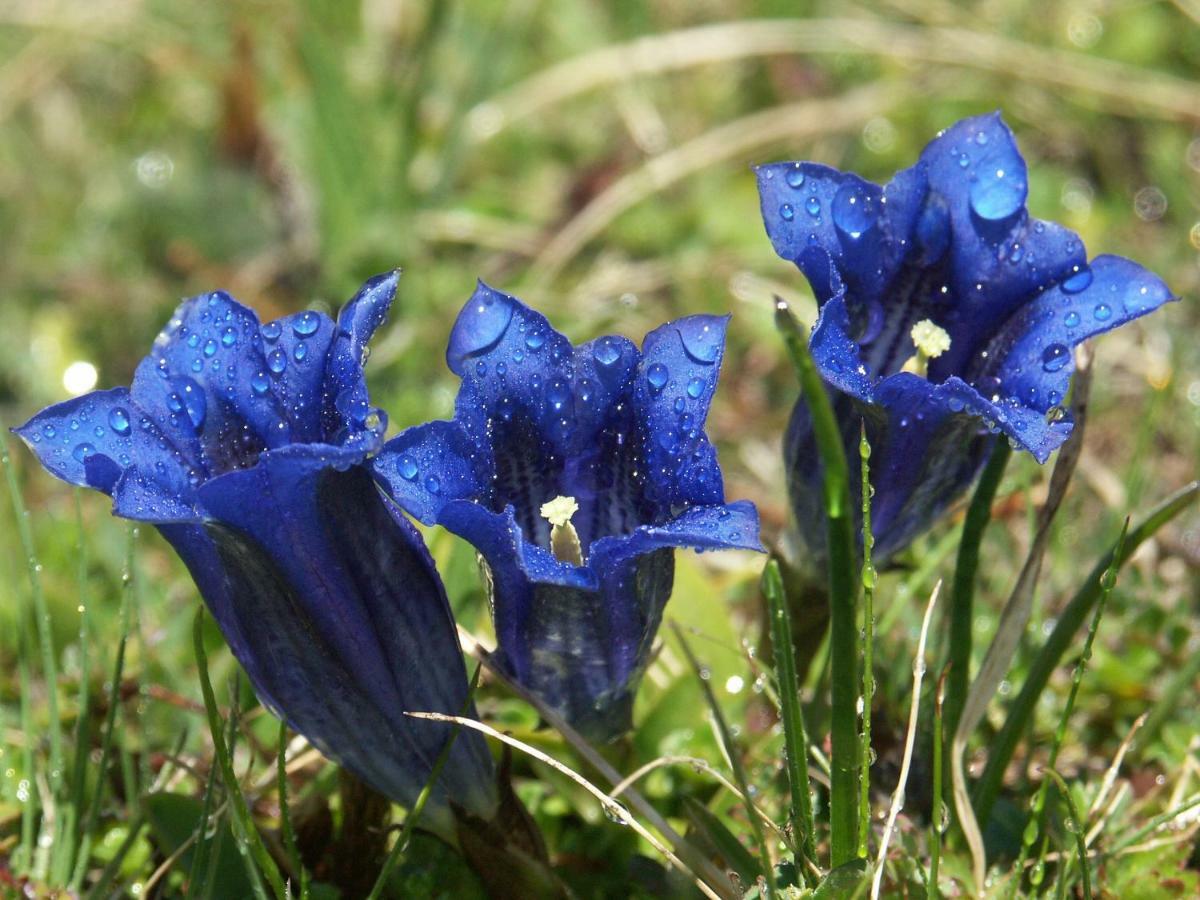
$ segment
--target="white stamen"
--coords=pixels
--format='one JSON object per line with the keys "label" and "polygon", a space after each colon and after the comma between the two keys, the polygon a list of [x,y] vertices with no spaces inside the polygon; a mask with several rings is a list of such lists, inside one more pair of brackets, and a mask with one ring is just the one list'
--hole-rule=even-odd
{"label": "white stamen", "polygon": [[910,334],[918,353],[928,359],[935,359],[951,348],[951,340],[949,334],[942,328],[929,319],[924,319],[917,322],[912,328]]}
{"label": "white stamen", "polygon": [[560,495],[540,506],[540,515],[551,523],[551,550],[557,560],[579,566],[583,565],[581,544],[577,533],[570,520],[580,507],[575,498]]}

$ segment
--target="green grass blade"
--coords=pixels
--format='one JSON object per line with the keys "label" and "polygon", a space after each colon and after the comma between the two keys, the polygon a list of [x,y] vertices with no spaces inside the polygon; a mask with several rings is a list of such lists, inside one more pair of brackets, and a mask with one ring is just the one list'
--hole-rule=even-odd
{"label": "green grass blade", "polygon": [[284,900],[287,892],[275,862],[270,856],[254,823],[237,779],[223,731],[221,717],[208,673],[207,656],[203,641],[204,606],[197,607],[193,628],[193,642],[202,692],[215,753],[233,813],[232,819],[238,838],[248,849],[247,868],[253,879],[256,875],[255,864],[267,881],[278,900]]}
{"label": "green grass blade", "polygon": [[1007,441],[1001,440],[996,443],[972,497],[962,529],[952,588],[948,635],[949,676],[946,687],[945,728],[947,734],[954,735],[968,690],[973,638],[972,629],[974,618],[974,593],[982,538],[991,518],[991,508],[1012,451]]}
{"label": "green grass blade", "polygon": [[767,604],[785,743],[786,763],[791,799],[791,828],[797,851],[796,868],[806,883],[811,883],[813,866],[817,866],[813,807],[808,770],[809,747],[803,716],[794,652],[789,608],[778,563],[771,558],[763,571],[762,589]]}
{"label": "green grass blade", "polygon": [[1099,560],[1083,584],[1060,614],[1052,632],[1031,663],[1019,694],[1007,711],[1003,728],[990,744],[987,764],[973,792],[973,806],[980,822],[986,822],[997,797],[1005,771],[1020,739],[1030,722],[1037,703],[1051,676],[1081,626],[1103,593],[1102,578],[1111,567],[1123,565],[1142,543],[1187,508],[1200,495],[1200,483],[1193,482],[1168,497],[1140,523],[1129,531],[1119,555],[1115,546]]}
{"label": "green grass blade", "polygon": [[827,514],[831,681],[831,768],[830,825],[831,866],[835,868],[857,857],[857,811],[859,795],[859,743],[857,706],[859,695],[855,526],[850,492],[848,467],[841,434],[824,384],[811,357],[802,328],[783,300],[777,300],[775,322],[785,341],[809,410],[824,474],[824,497]]}
{"label": "green grass blade", "polygon": [[[1056,783],[1067,807],[1068,815],[1067,830],[1071,832],[1075,842],[1080,869],[1083,900],[1092,900],[1093,896],[1089,868],[1084,824],[1079,818],[1078,813],[1066,782],[1052,767],[1048,767],[1045,774]],[[1061,872],[1059,877],[1065,883],[1067,872],[1067,860],[1064,853],[1064,861],[1060,864]]]}
{"label": "green grass blade", "polygon": [[145,818],[140,813],[130,824],[126,836],[113,856],[105,866],[97,880],[89,889],[85,895],[86,900],[98,900],[109,897],[111,885],[119,873],[125,859],[140,835],[142,829],[145,825]]}
{"label": "green grass blade", "polygon": [[927,888],[930,900],[938,900],[940,894],[938,883],[942,840],[949,823],[949,811],[943,798],[945,783],[943,768],[944,746],[944,709],[950,662],[943,669],[937,684],[933,716],[932,767],[932,822],[929,832],[930,861]]}
{"label": "green grass blade", "polygon": [[[420,818],[441,772],[448,760],[453,746],[461,729],[459,723],[454,723],[450,735],[438,755],[431,770],[430,775],[405,819],[402,829],[387,857],[367,900],[377,900],[383,895],[388,879],[395,868],[403,859],[411,839],[412,832]],[[470,709],[479,681],[483,664],[478,664],[472,677],[466,699],[459,715],[465,715]]]}
{"label": "green grass blade", "polygon": [[677,623],[672,623],[672,628],[688,661],[696,675],[709,707],[731,764],[735,783],[741,792],[749,825],[761,859],[761,866],[766,878],[770,898],[779,897],[774,869],[765,835],[753,804],[753,797],[738,748],[703,669]]}
{"label": "green grass blade", "polygon": [[107,702],[106,718],[101,739],[101,750],[94,791],[88,805],[81,838],[80,847],[71,881],[71,889],[77,893],[82,884],[90,858],[92,844],[103,802],[109,764],[111,759],[115,730],[115,721],[120,702],[120,689],[131,622],[132,595],[134,588],[133,562],[138,530],[130,525],[127,529],[126,552],[122,577],[122,597],[120,613],[120,633]]}
{"label": "green grass blade", "polygon": [[288,727],[286,721],[280,720],[277,756],[277,785],[281,830],[285,847],[293,868],[300,880],[300,900],[307,900],[309,893],[309,880],[301,858],[293,826],[289,807],[286,762]]}
{"label": "green grass blade", "polygon": [[209,836],[209,821],[211,816],[217,773],[215,766],[210,766],[208,776],[205,780],[205,786],[201,808],[201,814],[197,824],[196,844],[187,878],[187,890],[186,897],[190,900],[201,895],[201,884],[197,878],[198,874],[204,869],[213,840]]}
{"label": "green grass blade", "polygon": [[865,422],[861,427],[859,444],[861,479],[863,559],[861,571],[863,622],[861,631],[862,687],[862,721],[859,754],[860,777],[859,784],[860,789],[858,815],[858,855],[862,858],[869,856],[870,819],[871,809],[870,805],[871,735],[871,713],[875,687],[873,650],[875,625],[873,604],[876,573],[871,557],[874,541],[871,525],[870,505],[873,492],[869,477],[869,460],[871,449],[866,439]]}

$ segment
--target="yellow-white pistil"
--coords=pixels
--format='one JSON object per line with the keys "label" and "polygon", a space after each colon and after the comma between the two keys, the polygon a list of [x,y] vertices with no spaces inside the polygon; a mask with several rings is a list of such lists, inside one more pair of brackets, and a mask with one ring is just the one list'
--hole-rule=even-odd
{"label": "yellow-white pistil", "polygon": [[929,360],[936,358],[946,352],[951,347],[951,340],[947,331],[928,319],[919,320],[912,328],[910,334],[917,351],[915,357],[910,358],[902,369],[908,371],[926,378]]}
{"label": "yellow-white pistil", "polygon": [[577,533],[570,520],[580,507],[574,497],[558,496],[540,506],[540,515],[551,523],[551,550],[557,560],[578,566],[583,565],[581,546]]}

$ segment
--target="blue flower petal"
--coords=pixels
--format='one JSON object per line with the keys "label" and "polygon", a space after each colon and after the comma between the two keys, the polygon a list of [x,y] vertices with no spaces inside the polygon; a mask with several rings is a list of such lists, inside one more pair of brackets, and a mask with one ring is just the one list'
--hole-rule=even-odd
{"label": "blue flower petal", "polygon": [[72,484],[90,487],[110,494],[122,471],[132,463],[135,414],[131,409],[128,390],[123,387],[109,390],[93,392],[55,405],[43,410],[14,431],[31,449],[45,468],[57,477]]}
{"label": "blue flower petal", "polygon": [[[417,532],[397,513],[390,516],[368,473],[351,465],[354,457],[339,457],[340,448],[318,445],[295,445],[266,453],[255,468],[228,473],[201,486],[202,502],[220,524],[265,548],[292,596],[288,615],[320,639],[362,697],[354,702],[372,705],[388,723],[395,743],[388,756],[413,773],[428,772],[447,733],[403,716],[404,711],[456,711],[465,701],[466,678],[450,610],[433,564]],[[490,762],[482,742],[470,739],[454,749],[445,779],[459,796],[468,795],[488,779],[480,773]],[[403,795],[394,784],[384,786],[402,802],[411,802],[421,785],[410,777]],[[247,638],[256,653],[267,635],[260,624],[257,641]],[[339,742],[336,735],[324,733],[325,742]],[[242,633],[250,627],[242,616]]]}
{"label": "blue flower petal", "polygon": [[395,270],[370,278],[339,313],[336,334],[328,353],[323,390],[325,397],[326,439],[335,439],[343,428],[348,432],[366,428],[371,412],[363,370],[369,351],[368,342],[375,331],[385,320],[396,292],[400,272]]}
{"label": "blue flower petal", "polygon": [[474,496],[487,492],[491,477],[490,456],[477,452],[474,442],[456,422],[434,421],[410,428],[390,440],[372,461],[373,470],[392,496],[407,512],[426,524],[437,524],[443,506],[450,501]]}
{"label": "blue flower petal", "polygon": [[642,351],[642,360],[633,383],[632,402],[635,416],[643,432],[647,495],[663,512],[694,504],[719,504],[723,502],[723,484],[720,467],[703,429],[720,370],[728,316],[695,315],[667,323],[646,336]]}

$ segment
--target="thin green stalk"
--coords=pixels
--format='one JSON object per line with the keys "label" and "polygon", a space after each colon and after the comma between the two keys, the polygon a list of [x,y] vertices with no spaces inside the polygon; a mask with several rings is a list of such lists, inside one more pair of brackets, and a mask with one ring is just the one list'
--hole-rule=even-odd
{"label": "thin green stalk", "polygon": [[286,756],[288,728],[286,721],[280,720],[277,756],[277,787],[281,827],[284,843],[294,870],[299,875],[301,900],[308,900],[309,892],[309,880],[299,850],[291,818],[288,799],[288,789],[286,765]]}
{"label": "thin green stalk", "polygon": [[785,760],[791,797],[790,824],[796,851],[795,867],[805,882],[815,886],[812,869],[817,863],[815,845],[815,829],[811,791],[807,765],[809,750],[797,675],[789,608],[777,560],[771,559],[764,568],[762,586],[771,625],[771,635],[785,744]]}
{"label": "thin green stalk", "polygon": [[18,630],[18,675],[20,690],[20,720],[24,739],[21,754],[24,785],[18,784],[17,796],[22,805],[21,841],[19,847],[19,863],[15,866],[20,873],[28,873],[33,865],[36,845],[35,825],[39,805],[38,794],[35,788],[35,771],[34,736],[37,732],[33,723],[33,713],[32,680],[29,661],[31,655],[30,638],[24,622],[19,619]]}
{"label": "thin green stalk", "polygon": [[731,765],[735,783],[740,791],[747,817],[761,860],[761,868],[767,884],[767,897],[771,899],[780,897],[769,848],[758,813],[753,804],[753,797],[739,751],[703,668],[698,661],[678,624],[672,622],[672,627],[683,651],[696,675],[713,717]]}
{"label": "thin green stalk", "polygon": [[831,866],[837,867],[857,858],[857,812],[859,792],[858,725],[857,703],[859,695],[855,526],[850,492],[848,468],[841,435],[826,388],[811,357],[803,330],[784,301],[776,300],[776,324],[784,338],[808,406],[823,471],[823,486],[827,520],[827,544],[830,614],[831,704],[831,766],[830,821]]}
{"label": "thin green stalk", "polygon": [[204,606],[197,607],[193,629],[193,642],[202,692],[215,753],[233,812],[233,821],[238,838],[247,846],[262,875],[266,878],[278,900],[284,900],[288,893],[276,865],[270,856],[253,821],[244,796],[241,791],[224,736],[220,714],[208,673],[206,652],[203,641]]}
{"label": "thin green stalk", "polygon": [[96,777],[96,785],[88,806],[79,851],[71,881],[71,891],[77,893],[81,886],[90,860],[92,841],[97,828],[100,810],[102,806],[115,731],[116,714],[120,704],[120,687],[122,679],[127,642],[130,629],[132,594],[134,588],[133,563],[138,529],[131,526],[127,528],[126,551],[122,579],[120,619],[120,635],[107,700],[108,704],[101,742],[101,751]]}
{"label": "thin green stalk", "polygon": [[81,842],[80,826],[86,801],[90,743],[90,609],[88,586],[88,562],[86,532],[82,509],[81,492],[78,488],[74,491],[74,504],[78,536],[77,551],[78,610],[80,615],[78,637],[79,682],[74,740],[74,756],[70,786],[71,792],[60,843],[60,852],[56,853],[54,883],[63,885],[69,881],[74,867],[76,850]]}
{"label": "thin green stalk", "polygon": [[[1092,900],[1092,893],[1084,824],[1078,817],[1078,812],[1065,780],[1052,768],[1047,768],[1046,775],[1056,783],[1067,807],[1067,830],[1071,832],[1075,840],[1081,873],[1082,892],[1084,900]],[[1061,871],[1060,878],[1065,882],[1067,867],[1069,860],[1064,852],[1060,867]]]}
{"label": "thin green stalk", "polygon": [[946,698],[945,729],[948,736],[955,733],[968,690],[973,639],[974,595],[982,538],[991,518],[991,507],[1012,451],[1007,441],[999,440],[995,445],[972,497],[963,525],[952,587],[948,634],[948,654],[950,669]]}
{"label": "thin green stalk", "polygon": [[1200,805],[1200,794],[1197,794],[1170,810],[1152,818],[1139,828],[1114,843],[1112,847],[1104,854],[1105,858],[1113,858],[1129,847],[1134,846],[1155,831],[1178,817]]}
{"label": "thin green stalk", "polygon": [[122,866],[131,849],[136,842],[146,821],[140,813],[130,824],[126,836],[108,863],[106,864],[96,882],[92,885],[84,896],[86,900],[99,900],[110,896],[110,888],[114,880],[120,872]]}
{"label": "thin green stalk", "polygon": [[[62,729],[58,701],[58,679],[57,660],[53,642],[52,621],[41,581],[42,565],[38,562],[28,511],[25,507],[16,472],[11,460],[7,438],[7,429],[0,422],[0,463],[4,468],[19,539],[26,558],[32,601],[32,610],[41,653],[42,673],[46,686],[47,727],[49,742],[49,771],[47,777],[51,797],[56,800],[60,797],[64,776],[64,755]],[[28,771],[33,799],[33,773],[31,767]]]}
{"label": "thin green stalk", "polygon": [[991,743],[987,764],[973,794],[973,803],[979,822],[986,822],[998,794],[1004,772],[1012,758],[1020,738],[1031,719],[1038,700],[1048,681],[1088,614],[1099,600],[1103,590],[1101,580],[1110,567],[1123,565],[1142,543],[1189,506],[1200,492],[1200,484],[1194,482],[1177,491],[1161,503],[1140,523],[1129,531],[1120,554],[1115,547],[1101,558],[1083,584],[1061,613],[1050,636],[1032,661],[1019,694],[1008,710],[1002,729]]}
{"label": "thin green stalk", "polygon": [[[450,753],[461,729],[461,725],[456,722],[453,726],[447,740],[435,760],[429,776],[411,809],[406,817],[401,830],[382,867],[367,900],[377,900],[382,896],[392,872],[405,856],[414,829],[421,816],[441,772],[449,759]],[[481,676],[482,662],[476,668],[471,680],[466,698],[460,711],[460,716],[464,716],[470,709]]]}
{"label": "thin green stalk", "polygon": [[187,879],[187,890],[186,897],[190,900],[198,896],[202,885],[197,877],[204,867],[209,855],[209,848],[213,841],[210,837],[210,820],[217,776],[216,766],[210,766],[208,776],[205,780],[205,784],[200,817],[198,821],[196,843]]}
{"label": "thin green stalk", "polygon": [[930,863],[926,889],[931,900],[938,900],[940,893],[938,885],[940,859],[943,836],[948,825],[949,812],[943,798],[944,780],[943,766],[944,744],[944,707],[947,682],[951,663],[946,663],[937,682],[933,719],[933,741],[931,826],[929,835]]}
{"label": "thin green stalk", "polygon": [[859,447],[861,471],[863,561],[861,571],[863,606],[862,649],[862,723],[859,756],[860,774],[858,845],[858,856],[865,859],[869,854],[870,818],[870,771],[872,763],[871,731],[871,715],[875,684],[873,665],[874,621],[873,600],[876,572],[872,562],[873,537],[870,509],[873,492],[869,478],[869,459],[871,450],[864,423],[861,427]]}

